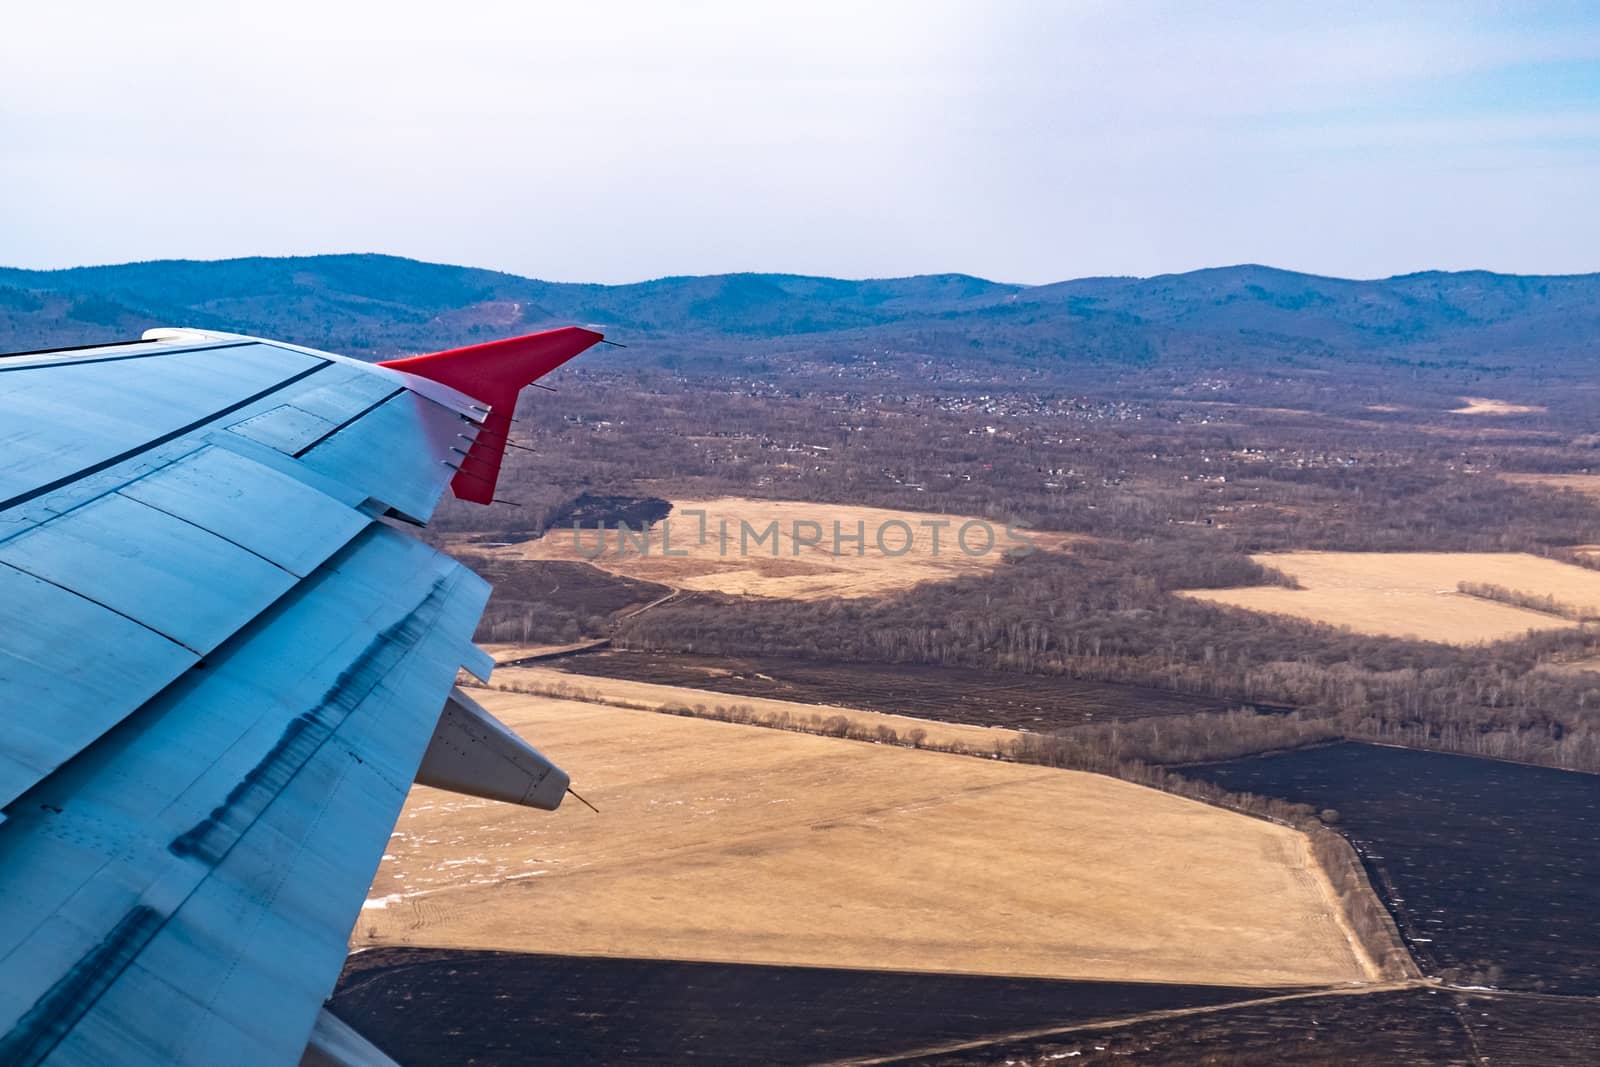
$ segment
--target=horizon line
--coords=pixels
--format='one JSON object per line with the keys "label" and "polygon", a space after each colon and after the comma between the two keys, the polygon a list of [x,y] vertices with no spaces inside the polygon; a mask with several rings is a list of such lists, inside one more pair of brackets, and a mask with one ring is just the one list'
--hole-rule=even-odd
{"label": "horizon line", "polygon": [[418,258],[386,252],[355,251],[276,255],[243,255],[208,258],[169,257],[46,268],[0,265],[0,271],[43,275],[157,265],[217,265],[254,260],[272,262],[343,259],[385,259],[446,269],[479,271],[542,284],[617,289],[671,281],[742,277],[764,277],[846,282],[860,284],[936,278],[961,278],[1021,291],[1088,281],[1148,281],[1222,271],[1257,270],[1320,280],[1358,284],[1371,284],[1432,275],[1487,275],[1504,278],[1545,279],[1574,279],[1600,276],[1600,270],[1549,274],[1499,271],[1488,268],[1432,268],[1371,277],[1350,277],[1299,270],[1255,262],[1222,264],[1151,274],[1090,274],[1037,283],[1006,282],[960,271],[935,271],[907,274],[852,277],[773,270],[741,270],[694,274],[668,274],[623,282],[572,281],[526,275],[496,268]]}

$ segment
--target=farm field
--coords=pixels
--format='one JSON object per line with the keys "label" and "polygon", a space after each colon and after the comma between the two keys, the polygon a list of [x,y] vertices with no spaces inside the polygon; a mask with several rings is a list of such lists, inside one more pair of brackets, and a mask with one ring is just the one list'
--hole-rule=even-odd
{"label": "farm field", "polygon": [[1275,990],[1161,984],[1109,983],[511,953],[386,948],[353,955],[331,1001],[335,1011],[411,1067],[523,1064],[533,1049],[544,1059],[590,1064],[795,1065],[916,1054],[918,1050],[1113,1017],[1274,996]]}
{"label": "farm field", "polygon": [[353,948],[404,945],[1105,980],[1267,986],[1363,981],[1371,967],[1346,938],[1326,880],[1309,858],[1307,839],[1291,830],[1105,777],[587,704],[482,691],[483,703],[567,769],[600,815],[570,803],[553,816],[417,788],[412,793],[353,935]]}
{"label": "farm field", "polygon": [[527,562],[484,555],[486,547],[463,537],[443,539],[452,552],[492,584],[491,598],[475,638],[482,644],[513,656],[517,647],[552,648],[572,645],[604,636],[615,619],[627,616],[669,595],[671,591],[660,585],[630,580],[582,562],[559,561]]}
{"label": "farm field", "polygon": [[1600,1006],[1589,1000],[1414,988],[1353,995],[1329,995],[1272,1001],[1077,1030],[1025,1040],[1002,1041],[949,1053],[883,1059],[878,1062],[925,1067],[974,1067],[1061,1062],[1087,1065],[1136,1064],[1145,1067],[1189,1067],[1198,1063],[1248,1067],[1344,1067],[1355,1064],[1382,1064],[1388,1067],[1482,1067],[1487,1064],[1521,1067],[1586,1067],[1600,1060]]}
{"label": "farm field", "polygon": [[867,664],[772,658],[694,656],[608,649],[551,662],[549,667],[581,676],[597,676],[705,689],[736,697],[761,697],[904,714],[930,719],[1041,731],[1099,721],[1227,710],[1228,702],[1152,688],[1058,677],[912,664]]}
{"label": "farm field", "polygon": [[[1004,522],[988,523],[968,517],[834,504],[719,497],[712,499],[678,499],[667,519],[653,527],[646,547],[621,539],[617,530],[575,532],[571,526],[556,526],[536,540],[482,549],[493,558],[585,562],[618,575],[682,589],[737,595],[806,600],[879,596],[926,582],[987,573],[1007,560],[1006,552],[1025,544],[1007,537]],[[1023,534],[1041,549],[1058,549],[1072,541],[1069,535],[1034,532]],[[968,522],[978,523],[966,537],[973,555],[961,550],[956,537]],[[860,553],[850,538],[865,530]],[[835,554],[834,525],[840,529],[839,551]],[[807,543],[814,533],[820,544]],[[928,523],[943,523],[936,532]]]}
{"label": "farm field", "polygon": [[1460,582],[1483,583],[1583,607],[1600,603],[1600,572],[1522,553],[1374,552],[1292,552],[1256,554],[1252,559],[1294,577],[1302,588],[1292,589],[1277,586],[1183,591],[1179,595],[1220,605],[1289,616],[1369,634],[1467,645],[1523,636],[1528,631],[1575,627],[1577,623],[1561,617],[1464,594],[1457,590]]}
{"label": "farm field", "polygon": [[478,645],[492,657],[497,665],[512,663],[527,659],[557,656],[590,646],[595,642],[591,640],[559,644],[528,644],[505,642],[483,642]]}
{"label": "farm field", "polygon": [[333,1009],[411,1067],[444,1067],[467,1063],[488,1067],[525,1063],[530,1049],[570,1062],[709,1065],[857,1063],[973,1067],[1062,1062],[1186,1067],[1199,1062],[1255,1067],[1337,1067],[1364,1062],[1409,1067],[1478,1067],[1481,1063],[1585,1067],[1600,1059],[1600,1005],[1587,999],[1428,988],[1374,988],[1306,995],[1287,990],[1033,979],[432,949],[383,948],[352,955],[331,1000]]}
{"label": "farm field", "polygon": [[1600,474],[1550,474],[1528,473],[1504,473],[1499,476],[1502,480],[1513,484],[1539,486],[1555,489],[1568,489],[1600,500]]}
{"label": "farm field", "polygon": [[740,708],[760,721],[788,721],[819,726],[829,719],[842,718],[858,728],[893,730],[898,738],[919,729],[925,737],[925,744],[932,746],[962,745],[972,752],[983,753],[1006,749],[1019,735],[1013,730],[939,721],[831,705],[804,703],[759,697],[738,697],[715,691],[605,677],[571,674],[548,666],[504,667],[496,671],[493,684],[519,692],[567,697],[634,710],[658,710],[669,707]]}
{"label": "farm field", "polygon": [[447,541],[453,551],[493,585],[493,604],[520,603],[571,610],[580,609],[599,615],[607,615],[644,604],[666,593],[666,588],[646,582],[632,581],[607,572],[583,561],[551,560],[532,567],[496,554],[500,550],[458,539]]}
{"label": "farm field", "polygon": [[1340,828],[1355,846],[1423,971],[1463,984],[1600,996],[1600,933],[1592,921],[1600,876],[1600,776],[1431,752],[1347,743],[1283,754],[1182,768],[1183,775],[1214,782],[1224,787],[1338,810]]}
{"label": "farm field", "polygon": [[1515,403],[1501,399],[1478,397],[1462,397],[1462,406],[1450,410],[1450,414],[1473,415],[1508,415],[1542,413],[1547,410],[1544,406]]}

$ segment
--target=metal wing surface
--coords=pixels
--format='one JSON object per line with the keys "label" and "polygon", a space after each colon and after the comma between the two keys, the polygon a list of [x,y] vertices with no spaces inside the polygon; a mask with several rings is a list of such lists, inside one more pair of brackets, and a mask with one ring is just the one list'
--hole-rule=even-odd
{"label": "metal wing surface", "polygon": [[374,366],[277,342],[188,331],[153,331],[137,343],[0,358],[0,1064],[171,1064],[348,1062],[316,1039],[335,1024],[318,1015],[344,961],[346,942],[407,791],[425,763],[441,785],[546,808],[559,804],[567,778],[452,687],[461,666],[485,678],[492,664],[470,641],[490,590],[474,573],[403,532],[427,521],[452,481],[459,496],[492,498],[493,484],[462,492],[466,456],[497,477],[502,440],[482,439],[527,381],[601,338],[567,329],[527,338],[487,360],[501,372],[492,399],[455,374],[487,357],[435,354],[427,366]]}

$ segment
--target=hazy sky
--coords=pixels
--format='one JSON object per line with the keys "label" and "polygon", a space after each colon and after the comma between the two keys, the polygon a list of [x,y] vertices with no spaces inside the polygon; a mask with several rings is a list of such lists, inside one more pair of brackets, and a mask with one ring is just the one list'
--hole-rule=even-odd
{"label": "hazy sky", "polygon": [[7,5],[0,55],[0,264],[46,267],[152,258],[379,251],[563,280],[627,281],[668,274],[764,269],[858,277],[956,271],[1023,283],[1097,274],[1149,274],[1246,261],[1366,278],[1431,267],[1561,273],[1600,270],[1600,5],[1176,4],[899,0],[451,2],[52,0]]}

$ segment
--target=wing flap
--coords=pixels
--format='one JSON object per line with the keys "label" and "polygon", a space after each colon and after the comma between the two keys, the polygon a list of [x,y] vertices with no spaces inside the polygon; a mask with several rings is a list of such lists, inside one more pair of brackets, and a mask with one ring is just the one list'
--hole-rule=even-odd
{"label": "wing flap", "polygon": [[[265,610],[356,536],[389,503],[416,520],[426,519],[454,472],[451,462],[478,427],[449,406],[405,391],[405,376],[333,357],[246,339],[171,338],[67,355],[43,353],[0,369],[0,450],[0,491],[14,494],[0,505],[0,696],[0,810],[81,751]],[[224,429],[228,424],[303,403],[323,433],[301,458]],[[470,666],[483,670],[482,655],[471,655]]]}
{"label": "wing flap", "polygon": [[137,1063],[132,1048],[152,1063],[212,1063],[229,1042],[247,1058],[296,1057],[344,958],[345,942],[386,841],[488,592],[482,580],[426,546],[378,525],[215,655],[207,672],[193,672],[122,723],[88,752],[21,798],[0,834],[0,1022],[0,1062]]}
{"label": "wing flap", "polygon": [[0,808],[6,805],[151,697],[198,660],[198,654],[68,590],[0,564],[0,633],[7,635],[0,653],[0,687],[9,695],[1,708],[5,743],[0,748]]}
{"label": "wing flap", "polygon": [[472,441],[477,425],[434,402],[409,391],[402,391],[354,422],[327,437],[302,454],[299,461],[309,469],[342,482],[417,522],[429,518],[454,473],[455,448]]}
{"label": "wing flap", "polygon": [[0,428],[0,511],[142,450],[156,442],[184,432],[223,413],[247,407],[293,381],[333,365],[327,361],[262,343],[239,342],[173,351],[169,344],[152,343],[148,352],[111,359],[83,359],[0,367]]}
{"label": "wing flap", "polygon": [[0,562],[71,590],[202,654],[219,644],[295,584],[296,576],[223,538],[122,494],[113,492],[0,544]]}
{"label": "wing flap", "polygon": [[296,408],[326,420],[336,426],[342,426],[379,403],[394,395],[400,388],[391,377],[374,373],[367,364],[335,369],[295,393],[293,403]]}
{"label": "wing flap", "polygon": [[226,428],[231,432],[266,445],[292,456],[311,446],[333,432],[337,426],[334,422],[290,404],[282,404],[269,410],[231,424]]}
{"label": "wing flap", "polygon": [[122,494],[209,531],[302,578],[356,536],[369,519],[294,478],[222,448],[206,447],[129,485]]}
{"label": "wing flap", "polygon": [[0,752],[0,809],[79,752],[199,661],[349,542],[372,521],[367,516],[288,475],[222,448],[204,447],[0,544],[0,623],[9,639],[0,655],[0,685],[26,695],[0,722],[6,742]]}

